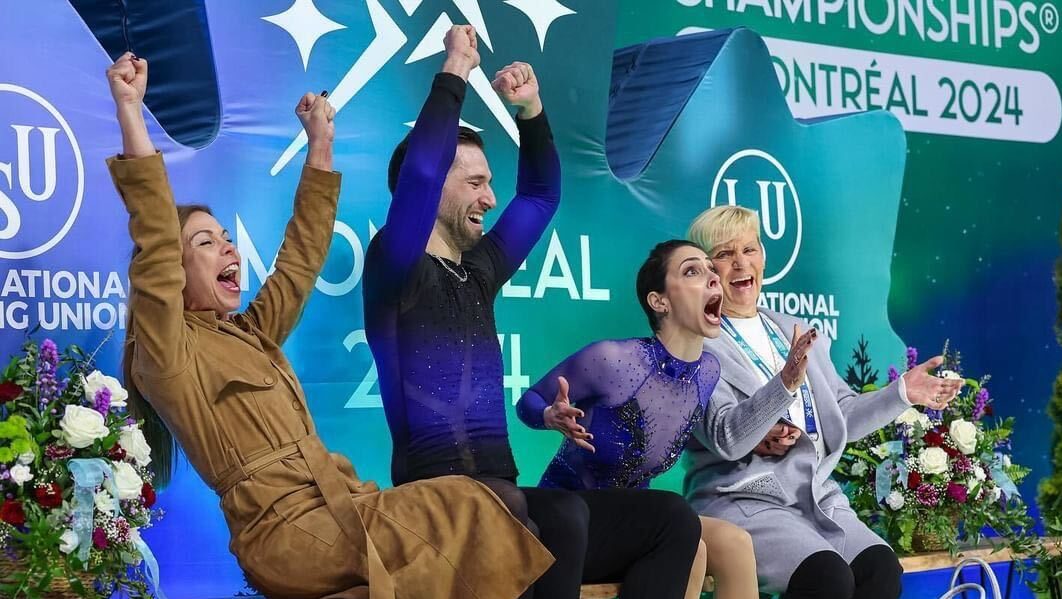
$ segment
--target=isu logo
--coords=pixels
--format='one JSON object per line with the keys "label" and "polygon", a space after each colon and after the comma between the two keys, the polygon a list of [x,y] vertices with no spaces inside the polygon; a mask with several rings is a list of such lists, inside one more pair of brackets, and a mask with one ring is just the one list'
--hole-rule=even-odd
{"label": "isu logo", "polygon": [[800,204],[797,191],[787,171],[779,161],[765,151],[754,149],[745,149],[734,154],[725,161],[717,173],[711,190],[710,207],[722,204],[739,205],[759,212],[765,256],[774,256],[767,264],[767,270],[764,274],[764,285],[782,280],[796,262],[801,245],[803,224]]}
{"label": "isu logo", "polygon": [[0,259],[24,259],[43,254],[61,241],[76,220],[83,198],[84,186],[84,166],[78,143],[68,123],[55,107],[37,93],[15,84],[0,83],[0,145]]}

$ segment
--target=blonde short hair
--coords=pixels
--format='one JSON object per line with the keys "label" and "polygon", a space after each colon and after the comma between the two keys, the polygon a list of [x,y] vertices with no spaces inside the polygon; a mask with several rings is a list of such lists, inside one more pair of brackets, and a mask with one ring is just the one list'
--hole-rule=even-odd
{"label": "blonde short hair", "polygon": [[740,206],[722,205],[707,210],[698,215],[691,224],[687,233],[687,238],[701,247],[705,252],[709,252],[718,245],[728,242],[745,233],[753,231],[759,241],[760,224],[757,212]]}

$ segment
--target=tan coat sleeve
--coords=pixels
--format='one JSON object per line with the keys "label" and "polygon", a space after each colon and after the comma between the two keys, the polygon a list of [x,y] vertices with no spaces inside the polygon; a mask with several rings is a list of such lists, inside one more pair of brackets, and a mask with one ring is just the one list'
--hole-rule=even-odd
{"label": "tan coat sleeve", "polygon": [[282,345],[297,322],[313,290],[317,277],[324,264],[331,243],[341,182],[341,174],[304,166],[295,198],[294,214],[287,224],[284,240],[277,256],[275,272],[268,277],[244,314],[264,333],[278,345]]}
{"label": "tan coat sleeve", "polygon": [[166,377],[178,374],[187,368],[189,356],[182,292],[185,285],[180,228],[172,194],[161,153],[146,157],[133,159],[110,158],[107,162],[114,184],[128,211],[130,236],[139,251],[131,261],[129,273],[131,289],[130,309],[132,316],[130,333],[136,346],[135,363],[138,370],[150,370],[153,376]]}

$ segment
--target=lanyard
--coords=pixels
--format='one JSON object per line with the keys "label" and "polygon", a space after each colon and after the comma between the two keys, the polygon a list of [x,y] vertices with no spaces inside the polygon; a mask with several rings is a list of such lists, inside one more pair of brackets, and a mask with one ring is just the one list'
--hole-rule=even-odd
{"label": "lanyard", "polygon": [[[722,328],[726,331],[758,369],[770,380],[776,374],[767,366],[759,355],[741,335],[726,316],[722,316]],[[806,376],[799,389],[802,401],[806,432],[813,440],[818,437],[817,424],[814,405]],[[763,315],[758,314],[772,344],[783,360],[787,360],[789,349],[785,341],[779,333]]]}

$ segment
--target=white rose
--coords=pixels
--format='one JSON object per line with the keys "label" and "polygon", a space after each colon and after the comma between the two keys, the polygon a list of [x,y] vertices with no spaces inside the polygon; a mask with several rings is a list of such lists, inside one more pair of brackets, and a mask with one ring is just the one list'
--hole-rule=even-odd
{"label": "white rose", "polygon": [[36,455],[31,451],[19,455],[17,461],[21,464],[29,466],[35,461]]}
{"label": "white rose", "polygon": [[863,476],[867,472],[868,468],[866,463],[862,461],[857,461],[852,467],[851,471],[854,476]]}
{"label": "white rose", "polygon": [[898,491],[892,491],[886,499],[886,503],[893,511],[901,509],[904,505],[905,501],[903,494]]}
{"label": "white rose", "polygon": [[75,531],[68,529],[60,536],[60,551],[66,554],[71,553],[78,548],[80,541],[79,537]]}
{"label": "white rose", "polygon": [[137,465],[144,467],[151,463],[151,449],[138,425],[129,425],[122,428],[120,434],[119,443],[126,453],[134,459]]}
{"label": "white rose", "polygon": [[919,465],[923,473],[928,474],[942,474],[948,471],[948,455],[944,450],[938,447],[929,447],[922,450],[919,454],[918,459]]}
{"label": "white rose", "polygon": [[11,481],[17,485],[21,485],[33,479],[34,477],[29,467],[20,463],[10,467],[9,473]]}
{"label": "white rose", "polygon": [[926,431],[932,428],[932,422],[930,417],[923,413],[919,413],[918,423],[920,424],[923,431]]}
{"label": "white rose", "polygon": [[115,481],[118,491],[120,500],[132,500],[140,497],[143,485],[143,481],[134,468],[128,462],[120,462],[113,465],[113,469],[115,477]]}
{"label": "white rose", "polygon": [[895,421],[896,423],[906,425],[913,425],[920,420],[921,413],[913,407],[907,409],[898,416]]}
{"label": "white rose", "polygon": [[103,415],[93,409],[74,405],[67,405],[60,426],[69,445],[75,448],[82,449],[90,446],[94,440],[102,438],[109,434]]}
{"label": "white rose", "polygon": [[964,454],[969,455],[973,454],[976,449],[977,437],[977,428],[973,423],[962,419],[956,419],[950,424],[949,433],[957,448]]}
{"label": "white rose", "polygon": [[105,489],[102,489],[94,494],[94,503],[97,511],[109,514],[115,513],[118,506],[117,500]]}
{"label": "white rose", "polygon": [[998,487],[992,487],[989,491],[991,501],[994,502],[998,501],[1002,495],[1002,490]]}
{"label": "white rose", "polygon": [[983,468],[979,465],[975,465],[973,471],[974,477],[979,481],[984,481],[986,478],[986,474]]}
{"label": "white rose", "polygon": [[83,388],[86,401],[90,404],[94,404],[96,392],[104,388],[110,389],[111,394],[110,407],[116,407],[123,408],[127,406],[128,393],[121,385],[117,379],[103,374],[97,370],[83,378]]}

